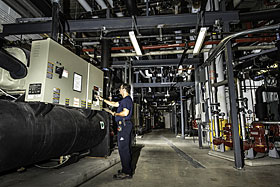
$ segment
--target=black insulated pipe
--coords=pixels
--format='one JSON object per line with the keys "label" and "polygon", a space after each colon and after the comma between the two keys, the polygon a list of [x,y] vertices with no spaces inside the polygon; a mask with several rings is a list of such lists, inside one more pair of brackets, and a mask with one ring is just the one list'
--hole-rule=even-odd
{"label": "black insulated pipe", "polygon": [[263,10],[259,11],[249,12],[240,13],[239,15],[240,17],[240,21],[243,22],[262,21],[260,20],[273,20],[277,18],[280,18],[280,8],[276,8],[276,9]]}
{"label": "black insulated pipe", "polygon": [[58,0],[54,1],[56,0],[53,0],[52,7],[52,27],[51,38],[56,41],[58,41],[58,37],[59,23],[59,7]]}
{"label": "black insulated pipe", "polygon": [[257,88],[256,93],[256,106],[255,104],[256,112],[256,117],[259,118],[260,122],[262,120],[268,120],[268,117],[267,104],[263,102],[263,97],[262,93],[265,92],[277,92],[278,94],[278,98],[280,95],[280,88],[278,87],[273,87],[269,86],[265,87],[266,86],[261,86]]}
{"label": "black insulated pipe", "polygon": [[101,67],[104,69],[108,69],[111,65],[112,60],[111,59],[111,40],[106,39],[102,39],[101,42]]}
{"label": "black insulated pipe", "polygon": [[20,61],[16,58],[11,55],[6,51],[4,49],[0,49],[0,67],[10,72],[10,76],[14,79],[21,79],[25,77],[26,77],[27,73],[27,67]]}
{"label": "black insulated pipe", "polygon": [[125,2],[128,12],[130,16],[137,16],[138,14],[137,4],[136,0],[125,0]]}
{"label": "black insulated pipe", "polygon": [[103,94],[104,98],[108,98],[109,97],[110,87],[110,80],[111,76],[109,67],[110,67],[112,63],[111,56],[111,40],[106,39],[102,39],[101,42],[101,66],[104,71],[104,87],[103,85],[104,90]]}
{"label": "black insulated pipe", "polygon": [[34,106],[41,103],[33,103],[33,109],[28,103],[18,102],[18,103],[0,100],[0,168],[0,172],[27,166],[38,162],[75,153],[83,152],[90,149],[94,150],[94,147],[100,143],[106,135],[107,131],[107,113],[98,111],[90,118],[79,110],[66,108],[61,106],[54,106],[49,112],[44,115],[35,115]]}

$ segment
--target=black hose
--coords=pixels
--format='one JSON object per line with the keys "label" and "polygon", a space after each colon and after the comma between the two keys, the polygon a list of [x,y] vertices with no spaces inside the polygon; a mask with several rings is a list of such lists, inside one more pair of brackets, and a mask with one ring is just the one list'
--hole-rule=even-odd
{"label": "black hose", "polygon": [[3,49],[0,49],[0,67],[10,72],[11,77],[14,79],[22,79],[22,78],[26,77],[27,73],[27,68],[23,63]]}

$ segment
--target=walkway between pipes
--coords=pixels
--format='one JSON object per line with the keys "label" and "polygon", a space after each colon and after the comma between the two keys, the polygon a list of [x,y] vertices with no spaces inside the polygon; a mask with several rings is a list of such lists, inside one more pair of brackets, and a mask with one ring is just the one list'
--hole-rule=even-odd
{"label": "walkway between pipes", "polygon": [[111,177],[121,168],[120,163],[117,164],[81,185],[81,187],[125,187],[132,186],[130,187],[171,186],[185,186],[194,187],[225,186],[280,186],[280,179],[278,176],[280,169],[279,165],[271,166],[251,167],[247,166],[242,170],[237,170],[233,168],[234,164],[233,162],[228,161],[214,157],[208,155],[209,149],[198,149],[198,140],[190,139],[183,140],[180,138],[176,138],[174,134],[169,130],[165,129],[166,130],[154,130],[150,133],[144,135],[141,139],[137,138],[137,144],[134,148],[134,166],[136,164],[135,173],[132,179],[120,180],[115,180]]}

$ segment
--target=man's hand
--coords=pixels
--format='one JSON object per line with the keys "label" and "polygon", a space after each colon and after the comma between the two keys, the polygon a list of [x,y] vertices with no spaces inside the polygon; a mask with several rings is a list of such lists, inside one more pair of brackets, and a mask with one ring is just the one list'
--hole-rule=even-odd
{"label": "man's hand", "polygon": [[114,116],[115,114],[116,113],[112,111],[107,108],[103,108],[103,110],[109,113]]}
{"label": "man's hand", "polygon": [[101,101],[105,100],[101,97],[102,96],[97,95],[95,95],[95,98]]}

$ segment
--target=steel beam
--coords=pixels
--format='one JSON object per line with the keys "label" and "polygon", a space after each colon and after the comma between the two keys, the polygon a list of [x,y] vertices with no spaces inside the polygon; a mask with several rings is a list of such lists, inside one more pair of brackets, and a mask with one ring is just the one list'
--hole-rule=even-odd
{"label": "steel beam", "polygon": [[[171,28],[194,27],[197,25],[197,14],[180,14],[176,15],[169,15],[147,16],[143,16],[137,17],[137,29],[156,29],[158,25],[164,25],[164,28]],[[132,19],[127,17],[121,18],[96,19],[74,20],[69,20],[69,32],[94,32],[99,31],[104,28],[109,31],[112,30],[131,30]],[[3,24],[3,35],[33,34],[47,33],[51,33],[51,22],[38,22],[40,23]],[[239,15],[237,11],[229,11],[225,12],[205,12],[205,17],[204,26],[210,26],[214,24],[216,20],[221,20],[222,22],[226,22],[237,23],[239,20]]]}
{"label": "steel beam", "polygon": [[185,128],[184,113],[184,108],[183,103],[184,105],[183,98],[183,89],[181,85],[180,87],[180,101],[181,115],[180,114],[181,118],[181,138],[184,139],[185,139]]}
{"label": "steel beam", "polygon": [[174,82],[168,82],[164,83],[133,83],[133,87],[135,88],[150,87],[173,87],[171,86],[176,87],[181,87],[185,86],[190,87],[194,86],[194,82],[176,82],[178,83]]}
{"label": "steel beam", "polygon": [[[232,52],[232,48],[230,40],[226,45],[226,50],[227,64],[226,62],[227,67],[228,81],[230,106],[231,120],[233,132],[233,143],[234,151],[235,165],[236,169],[242,169],[244,166],[244,159],[242,155],[241,142],[240,143],[239,130],[239,129],[237,109],[236,98],[237,100],[236,94],[234,78],[233,67],[232,60],[233,62]],[[226,32],[229,32],[229,23],[224,26]]]}
{"label": "steel beam", "polygon": [[[180,59],[157,59],[153,60],[134,60],[132,63],[132,67],[136,67],[138,68],[145,67],[143,68],[151,67],[168,66],[178,66]],[[184,65],[197,65],[201,63],[200,58],[192,58],[190,59],[184,59],[183,64]],[[125,64],[126,61],[115,61],[114,63],[113,61],[112,67],[119,67],[123,68]]]}

